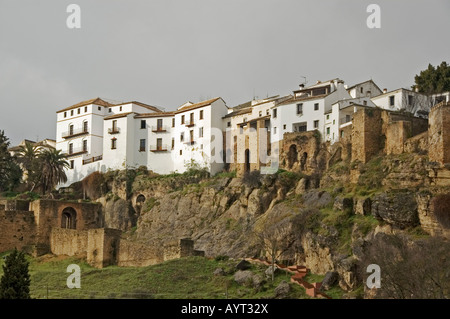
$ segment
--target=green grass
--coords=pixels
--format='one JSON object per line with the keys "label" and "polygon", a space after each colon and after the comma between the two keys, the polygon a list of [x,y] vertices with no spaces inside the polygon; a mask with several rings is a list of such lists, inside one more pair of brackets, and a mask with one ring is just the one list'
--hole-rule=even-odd
{"label": "green grass", "polygon": [[[156,265],[144,267],[123,267],[111,266],[101,269],[97,269],[90,266],[84,261],[73,257],[53,257],[45,256],[38,258],[26,257],[30,262],[31,288],[31,296],[38,299],[47,297],[47,288],[49,299],[69,298],[74,299],[109,298],[144,298],[167,299],[165,298],[182,299],[188,298],[197,299],[225,299],[228,292],[228,298],[238,298],[242,299],[255,298],[272,298],[276,287],[283,280],[289,282],[290,275],[281,271],[276,274],[274,284],[269,280],[258,290],[253,287],[239,286],[233,279],[233,271],[229,271],[226,276],[213,276],[214,270],[219,267],[229,270],[233,270],[238,261],[234,260],[217,260],[200,257],[190,257],[169,261]],[[67,278],[70,274],[66,272],[67,266],[71,264],[78,264],[81,269],[81,289],[69,289],[66,285]],[[303,288],[297,285],[291,284],[290,298],[308,298]],[[266,266],[252,265],[251,271],[264,277]],[[0,266],[0,275],[4,274]],[[1,266],[4,259],[0,258]],[[1,257],[8,253],[1,253]]]}

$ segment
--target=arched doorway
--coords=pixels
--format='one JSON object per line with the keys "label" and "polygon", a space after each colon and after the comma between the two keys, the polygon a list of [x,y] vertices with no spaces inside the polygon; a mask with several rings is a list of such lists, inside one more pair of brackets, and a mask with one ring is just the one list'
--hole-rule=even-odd
{"label": "arched doorway", "polygon": [[292,168],[295,162],[298,162],[298,155],[297,148],[295,144],[292,144],[289,148],[288,155],[287,153],[288,164],[288,168]]}
{"label": "arched doorway", "polygon": [[76,219],[77,215],[76,210],[71,207],[67,207],[62,211],[61,220],[61,228],[72,229],[76,229],[76,225],[77,221]]}
{"label": "arched doorway", "polygon": [[249,172],[250,170],[250,151],[251,150],[247,149],[245,151],[245,168],[244,166],[245,172]]}
{"label": "arched doorway", "polygon": [[144,195],[141,194],[137,196],[136,201],[136,212],[139,218],[142,208],[142,207],[144,204],[146,199]]}

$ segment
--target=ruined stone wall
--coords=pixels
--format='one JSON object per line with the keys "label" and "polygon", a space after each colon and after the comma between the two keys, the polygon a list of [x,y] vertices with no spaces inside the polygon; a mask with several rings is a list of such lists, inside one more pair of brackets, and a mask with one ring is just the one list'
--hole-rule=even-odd
{"label": "ruined stone wall", "polygon": [[34,214],[37,228],[36,233],[36,242],[37,248],[35,254],[40,255],[50,252],[50,237],[52,228],[61,227],[61,217],[64,209],[70,207],[76,211],[76,230],[84,230],[101,227],[103,221],[101,206],[101,204],[95,203],[88,203],[66,202],[51,200],[38,200],[30,203],[30,207]]}
{"label": "ruined stone wall", "polygon": [[412,136],[412,123],[408,121],[395,121],[397,122],[392,122],[387,125],[386,136],[385,150],[387,155],[394,154],[400,154],[404,152],[404,145],[407,139]]}
{"label": "ruined stone wall", "polygon": [[92,229],[88,230],[87,255],[87,260],[89,264],[93,266],[98,268],[102,268],[110,265],[117,264],[117,260],[121,231],[113,229],[102,228],[100,229]]}
{"label": "ruined stone wall", "polygon": [[307,132],[303,132],[285,133],[279,147],[280,148],[279,161],[280,168],[292,171],[302,172],[306,174],[313,174],[318,168],[319,164],[317,158],[320,148],[320,137],[318,132],[314,131]]}
{"label": "ruined stone wall", "polygon": [[428,132],[426,131],[424,132],[419,134],[407,140],[406,141],[404,145],[404,152],[409,153],[427,154],[429,146],[428,141]]}
{"label": "ruined stone wall", "polygon": [[56,255],[64,255],[71,256],[86,255],[88,243],[88,231],[79,231],[71,229],[54,228],[51,230],[50,241],[51,252]]}
{"label": "ruined stone wall", "polygon": [[36,237],[36,225],[33,212],[12,210],[8,211],[1,209],[0,212],[0,252],[7,251],[16,248],[20,250],[27,250],[32,248],[30,247],[34,244]]}
{"label": "ruined stone wall", "polygon": [[432,162],[437,162],[441,164],[450,163],[450,103],[445,104],[443,103],[432,108],[432,109],[429,115],[429,160]]}
{"label": "ruined stone wall", "polygon": [[364,108],[353,114],[352,146],[352,161],[359,161],[363,163],[367,162],[382,149],[384,142],[383,140],[382,127],[383,122],[382,117],[382,110],[378,108]]}
{"label": "ruined stone wall", "polygon": [[118,256],[118,266],[133,266],[140,267],[162,263],[164,260],[164,253],[160,246],[161,245],[151,245],[138,243],[127,240],[122,239],[120,242]]}

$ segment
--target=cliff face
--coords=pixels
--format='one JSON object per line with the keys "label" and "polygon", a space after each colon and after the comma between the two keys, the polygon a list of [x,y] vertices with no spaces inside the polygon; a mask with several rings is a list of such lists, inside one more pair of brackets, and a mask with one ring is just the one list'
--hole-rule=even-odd
{"label": "cliff face", "polygon": [[212,257],[223,255],[236,258],[251,257],[270,257],[267,236],[273,233],[278,243],[276,256],[279,261],[290,264],[303,264],[317,274],[324,274],[333,270],[339,274],[339,285],[346,290],[352,290],[362,284],[361,263],[367,260],[369,249],[376,238],[382,235],[407,236],[411,242],[434,235],[450,238],[450,230],[442,217],[437,217],[435,212],[448,198],[449,188],[444,186],[433,186],[425,156],[400,154],[374,158],[366,164],[338,161],[325,171],[306,175],[299,172],[280,171],[273,175],[261,175],[255,172],[238,179],[229,173],[210,178],[201,173],[173,176],[154,176],[147,173],[137,174],[133,172],[132,178],[123,172],[111,179],[103,181],[112,192],[97,199],[104,204],[105,227],[122,229],[128,239],[144,245],[159,245],[183,238],[191,238],[195,243],[195,249],[206,251],[204,255]]}

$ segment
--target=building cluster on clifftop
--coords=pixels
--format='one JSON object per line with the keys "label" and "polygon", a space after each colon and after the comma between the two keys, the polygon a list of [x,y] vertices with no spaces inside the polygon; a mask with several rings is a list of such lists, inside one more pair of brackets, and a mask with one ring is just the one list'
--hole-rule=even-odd
{"label": "building cluster on clifftop", "polygon": [[449,101],[449,93],[431,96],[405,89],[390,91],[382,90],[371,80],[348,87],[339,78],[306,86],[302,85],[290,95],[269,97],[265,99],[253,100],[231,108],[220,97],[197,103],[187,102],[171,112],[164,112],[161,108],[134,101],[114,103],[98,98],[78,103],[57,112],[56,148],[67,154],[70,165],[66,172],[68,180],[64,187],[82,179],[94,171],[104,171],[144,166],[159,174],[184,171],[194,164],[207,169],[212,175],[226,168],[235,169],[241,172],[273,165],[273,161],[261,161],[260,153],[269,154],[276,149],[286,133],[316,131],[320,133],[321,141],[333,144],[346,138],[347,128],[352,126],[355,112],[364,109],[378,108],[394,112],[408,113],[420,118],[427,118],[432,106],[442,101]]}

